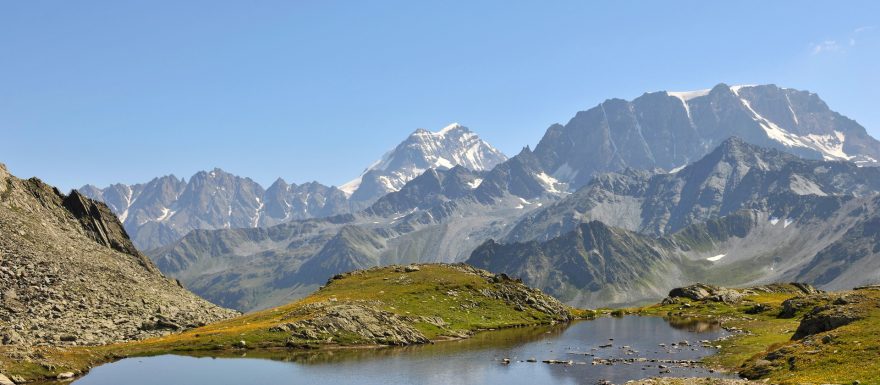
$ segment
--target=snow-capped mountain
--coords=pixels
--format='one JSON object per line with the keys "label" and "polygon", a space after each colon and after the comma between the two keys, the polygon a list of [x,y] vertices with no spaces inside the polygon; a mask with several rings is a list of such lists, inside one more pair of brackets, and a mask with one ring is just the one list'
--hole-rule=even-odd
{"label": "snow-capped mountain", "polygon": [[289,184],[280,178],[267,188],[249,178],[233,175],[220,169],[198,172],[187,181],[171,175],[157,178],[142,184],[115,184],[102,189],[87,184],[79,190],[86,196],[103,201],[117,214],[137,247],[146,250],[164,246],[179,239],[192,230],[201,229],[244,228],[265,227],[294,220],[325,217],[354,212],[367,207],[388,192],[397,191],[408,182],[430,169],[449,169],[459,166],[478,172],[490,169],[508,158],[462,125],[452,124],[435,133],[419,128],[393,150],[365,170],[360,177],[339,189],[312,182],[299,185]]}
{"label": "snow-capped mountain", "polygon": [[[505,256],[548,257],[513,266],[518,258],[492,258],[494,246],[481,255],[489,267],[522,275],[547,291],[562,293],[567,286],[573,288],[571,301],[596,305],[641,300],[667,292],[674,279],[645,288],[625,285],[633,279],[661,271],[661,277],[708,278],[684,275],[692,266],[679,272],[673,259],[692,258],[701,263],[723,254],[726,262],[737,260],[731,245],[715,245],[714,238],[698,238],[704,228],[716,235],[737,237],[742,224],[738,209],[759,210],[763,222],[775,227],[755,244],[768,245],[776,235],[799,228],[794,218],[801,214],[818,215],[853,197],[871,198],[878,189],[877,168],[865,167],[880,158],[880,146],[857,123],[830,110],[815,94],[770,86],[718,86],[708,91],[648,93],[632,101],[614,99],[577,114],[567,125],[552,125],[534,151],[528,148],[489,169],[468,161],[477,157],[444,155],[437,146],[465,129],[453,125],[434,134],[420,129],[349,185],[351,215],[293,221],[275,227],[191,232],[180,240],[150,254],[162,270],[212,301],[246,311],[266,307],[311,291],[334,274],[358,268],[399,263],[465,261],[486,238],[519,243],[513,250],[496,249]],[[831,232],[834,222],[818,231],[805,231],[791,241],[798,264],[816,252],[797,247],[804,239]],[[352,203],[359,193],[369,197],[367,185],[385,192],[396,188],[359,212]],[[693,227],[695,235],[686,237],[692,250],[666,249],[668,237]],[[775,251],[749,263],[778,264]],[[622,282],[601,296],[590,286]],[[694,248],[706,239],[712,247],[708,254]],[[399,188],[394,178],[407,179],[426,170]],[[478,171],[455,167],[445,169],[455,161]],[[543,248],[544,241],[557,243],[561,248]],[[541,268],[572,276],[562,277]],[[595,281],[580,280],[595,274]],[[731,227],[716,225],[721,219]]]}
{"label": "snow-capped mountain", "polygon": [[832,110],[814,93],[769,85],[735,86],[720,84],[711,89],[685,92],[659,92],[647,93],[631,101],[610,99],[589,110],[579,112],[565,126],[557,124],[550,127],[534,151],[549,174],[575,188],[585,185],[598,173],[633,168],[650,170],[655,168],[674,169],[700,158],[731,136],[737,136],[750,143],[783,150],[806,158],[853,161],[861,165],[875,165],[880,157],[880,142],[869,136],[864,128],[854,121]]}
{"label": "snow-capped mountain", "polygon": [[171,175],[153,179],[148,183],[130,185],[115,184],[103,189],[88,184],[79,190],[88,197],[104,201],[119,218],[137,247],[144,250],[155,248],[173,242],[195,229],[245,228],[269,226],[291,220],[328,216],[350,211],[346,198],[340,190],[313,182],[298,185],[290,184],[279,178],[267,189],[249,178],[240,177],[217,168],[213,170],[197,172],[187,181]]}
{"label": "snow-capped mountain", "polygon": [[479,136],[460,124],[453,123],[436,132],[420,129],[416,130],[405,140],[364,170],[361,175],[340,187],[350,198],[353,204],[365,207],[387,193],[398,190],[408,182],[431,168],[448,169],[459,166],[478,172],[488,170],[507,159],[505,155],[484,141]]}

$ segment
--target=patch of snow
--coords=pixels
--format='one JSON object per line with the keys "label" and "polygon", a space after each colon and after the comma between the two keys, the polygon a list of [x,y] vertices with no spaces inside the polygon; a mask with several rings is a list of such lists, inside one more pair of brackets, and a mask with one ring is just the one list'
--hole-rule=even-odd
{"label": "patch of snow", "polygon": [[774,217],[770,217],[769,222],[770,220],[771,225],[775,225],[779,222],[779,218]]}
{"label": "patch of snow", "polygon": [[787,92],[785,95],[787,100],[788,108],[791,113],[795,125],[799,125],[799,122],[796,114],[794,110],[788,94]]}
{"label": "patch of snow", "polygon": [[251,226],[255,228],[258,227],[260,216],[261,218],[261,213],[264,206],[263,202],[261,202],[260,198],[256,197],[256,201],[259,205],[256,210],[253,222],[253,226]]}
{"label": "patch of snow", "polygon": [[444,127],[439,131],[435,134],[442,135],[444,135],[451,131],[458,129],[462,127],[459,123],[455,122]]}
{"label": "patch of snow", "polygon": [[686,113],[689,120],[691,120],[691,114],[688,103],[692,99],[708,95],[711,90],[709,89],[705,89],[703,90],[690,91],[678,92],[672,92],[666,91],[667,95],[673,97],[678,98],[682,103]]}
{"label": "patch of snow", "polygon": [[738,85],[730,86],[731,91],[738,96],[739,96],[739,91],[744,88],[749,88],[757,86],[753,84],[749,84],[751,85]]}
{"label": "patch of snow", "polygon": [[473,181],[469,182],[468,181],[468,186],[472,189],[476,189],[482,183],[483,179],[481,178],[475,178]]}
{"label": "patch of snow", "polygon": [[514,208],[518,209],[522,209],[525,207],[521,204],[519,205],[518,205]]}
{"label": "patch of snow", "polygon": [[816,148],[822,152],[824,160],[831,160],[840,159],[851,160],[854,156],[850,156],[843,151],[843,147],[845,139],[845,134],[835,130],[833,135],[824,135],[810,134],[805,137],[812,142]]}
{"label": "patch of snow", "polygon": [[559,181],[543,172],[540,173],[536,175],[536,176],[543,186],[547,192],[554,193],[561,193],[556,187]]}
{"label": "patch of snow", "polygon": [[725,254],[720,254],[715,256],[706,258],[709,261],[715,262],[725,257],[727,255]]}
{"label": "patch of snow", "polygon": [[703,90],[685,91],[674,92],[666,91],[667,95],[678,98],[685,102],[695,98],[705,96],[710,93],[711,89],[701,89]]}
{"label": "patch of snow", "polygon": [[130,186],[126,185],[124,186],[127,188],[126,203],[126,207],[124,211],[119,215],[119,219],[121,223],[124,223],[128,216],[129,212],[129,210],[133,202],[132,203],[132,198],[133,192]]}
{"label": "patch of snow", "polygon": [[667,173],[670,174],[675,174],[684,169],[687,165],[688,164],[686,164],[674,168]]}
{"label": "patch of snow", "polygon": [[793,220],[786,218],[788,219],[785,219],[783,227],[786,228],[791,224],[793,223]]}
{"label": "patch of snow", "polygon": [[[740,101],[753,116],[753,120],[757,121],[769,138],[789,147],[800,147],[813,149],[822,153],[825,160],[835,160],[839,159],[850,160],[855,157],[847,155],[843,150],[843,146],[845,139],[845,135],[837,130],[831,135],[826,135],[810,134],[803,136],[799,136],[791,133],[759,114],[750,104],[747,100],[739,96],[739,89],[750,86],[734,86],[730,89],[738,96]],[[798,124],[796,116],[789,102],[789,107],[796,124]]]}
{"label": "patch of snow", "polygon": [[162,210],[162,214],[158,217],[157,216],[156,221],[161,222],[166,220],[175,214],[175,211],[172,211],[168,208],[163,207],[161,210]]}
{"label": "patch of snow", "polygon": [[434,166],[439,168],[443,168],[450,169],[454,167],[453,163],[443,157],[438,157],[438,159],[434,162]]}

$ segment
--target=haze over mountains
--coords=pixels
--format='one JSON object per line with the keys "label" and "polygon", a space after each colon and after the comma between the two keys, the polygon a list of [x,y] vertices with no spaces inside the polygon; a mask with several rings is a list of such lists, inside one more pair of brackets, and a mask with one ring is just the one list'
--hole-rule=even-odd
{"label": "haze over mountains", "polygon": [[488,170],[507,158],[467,128],[457,124],[452,124],[436,132],[419,129],[369,167],[356,179],[338,188],[317,183],[289,184],[279,177],[268,189],[248,178],[227,173],[220,169],[198,172],[187,181],[171,175],[156,178],[146,183],[130,185],[116,184],[103,188],[87,185],[79,189],[85,195],[105,202],[117,214],[136,245],[143,250],[157,248],[177,240],[190,231],[196,229],[265,227],[293,220],[324,217],[357,211],[367,206],[386,193],[400,189],[405,183],[431,168],[447,169],[459,165],[478,171]]}
{"label": "haze over mountains", "polygon": [[[462,126],[452,125],[434,134],[420,129],[341,189],[323,186],[276,188],[272,196],[250,180],[215,171],[189,183],[171,177],[158,195],[173,198],[140,210],[127,185],[85,193],[122,204],[112,204],[139,245],[164,246],[148,252],[162,271],[181,280],[187,287],[215,303],[241,310],[265,308],[304,295],[335,273],[390,263],[468,261],[497,272],[507,272],[581,307],[631,303],[661,298],[672,286],[704,279],[732,285],[798,278],[833,288],[880,279],[840,261],[874,267],[873,247],[850,232],[872,230],[873,197],[880,188],[875,166],[880,156],[880,144],[854,121],[833,111],[814,93],[772,86],[729,86],[720,84],[706,91],[647,93],[631,101],[612,99],[575,115],[567,124],[550,126],[537,146],[507,159]],[[815,238],[815,230],[829,235]]]}

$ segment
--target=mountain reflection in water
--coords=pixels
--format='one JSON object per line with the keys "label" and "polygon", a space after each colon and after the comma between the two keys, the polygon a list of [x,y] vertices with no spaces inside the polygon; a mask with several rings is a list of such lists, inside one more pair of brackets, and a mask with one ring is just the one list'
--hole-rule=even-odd
{"label": "mountain reflection in water", "polygon": [[[672,347],[674,343],[686,340],[714,340],[726,334],[717,323],[653,317],[626,316],[619,318],[603,318],[564,325],[519,328],[480,333],[466,340],[440,342],[429,345],[393,348],[328,350],[314,351],[252,350],[236,357],[204,357],[167,355],[154,357],[130,358],[96,368],[89,374],[73,383],[77,385],[154,384],[220,385],[225,384],[310,384],[322,383],[345,384],[500,384],[509,385],[542,383],[569,384],[595,383],[603,378],[618,384],[633,379],[662,375],[658,360],[669,366],[670,376],[723,376],[700,368],[691,367],[691,362],[711,353],[711,349],[694,344]],[[571,364],[546,364],[543,360],[571,361]],[[509,364],[501,363],[504,358],[511,359]]]}

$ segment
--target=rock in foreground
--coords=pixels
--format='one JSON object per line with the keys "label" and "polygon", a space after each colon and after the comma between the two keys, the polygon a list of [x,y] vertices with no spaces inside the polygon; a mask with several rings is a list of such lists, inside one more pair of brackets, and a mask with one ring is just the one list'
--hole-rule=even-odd
{"label": "rock in foreground", "polygon": [[[238,314],[213,305],[192,294],[174,281],[163,276],[148,259],[136,250],[118,220],[104,204],[93,201],[74,191],[67,195],[35,178],[24,180],[11,176],[0,163],[0,339],[5,350],[25,351],[32,346],[68,346],[93,345],[152,337],[199,326]],[[16,360],[28,360],[28,353],[16,355]]]}

